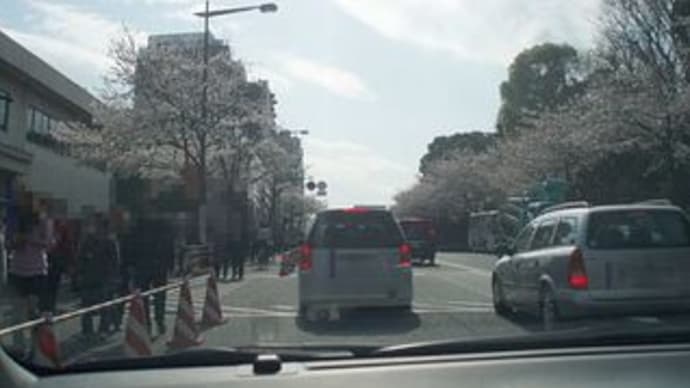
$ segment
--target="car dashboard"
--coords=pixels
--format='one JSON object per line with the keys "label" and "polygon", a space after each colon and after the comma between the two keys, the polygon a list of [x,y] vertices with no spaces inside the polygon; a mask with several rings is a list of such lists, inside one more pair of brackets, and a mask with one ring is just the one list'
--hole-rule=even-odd
{"label": "car dashboard", "polygon": [[256,364],[226,367],[205,367],[94,372],[37,376],[23,369],[0,352],[0,385],[4,388],[25,388],[34,387],[67,388],[90,387],[107,388],[144,387],[148,388],[211,387],[237,386],[259,388],[361,387],[394,388],[421,387],[560,387],[687,387],[690,380],[690,344],[622,346],[495,352],[437,356],[354,359],[309,362],[288,362],[276,365],[276,369],[257,371]]}

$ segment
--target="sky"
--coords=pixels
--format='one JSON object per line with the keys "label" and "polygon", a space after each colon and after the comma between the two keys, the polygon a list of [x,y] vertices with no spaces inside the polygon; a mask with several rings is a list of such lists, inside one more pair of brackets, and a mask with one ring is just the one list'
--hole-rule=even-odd
{"label": "sky", "polygon": [[[278,124],[287,129],[310,130],[304,139],[306,175],[328,183],[328,206],[347,206],[355,204],[392,204],[394,194],[416,182],[419,161],[430,141],[436,136],[474,130],[493,131],[500,102],[499,85],[507,76],[507,67],[519,51],[542,42],[568,43],[587,50],[595,39],[598,0],[277,0],[277,14],[245,13],[212,18],[211,32],[231,45],[234,56],[244,62],[252,79],[267,79],[277,98]],[[0,29],[82,86],[97,95],[110,63],[107,54],[109,41],[128,27],[143,43],[149,34],[202,31],[203,23],[192,14],[203,9],[203,0],[3,0]],[[211,0],[211,9],[257,4],[249,0]]]}

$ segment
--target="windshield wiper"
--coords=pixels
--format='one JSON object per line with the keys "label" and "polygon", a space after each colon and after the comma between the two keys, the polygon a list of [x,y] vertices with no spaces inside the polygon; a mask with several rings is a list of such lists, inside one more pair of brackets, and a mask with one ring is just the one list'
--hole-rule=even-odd
{"label": "windshield wiper", "polygon": [[446,354],[460,354],[503,351],[540,350],[585,347],[639,345],[658,345],[667,344],[690,343],[690,329],[673,327],[671,328],[651,328],[630,330],[591,328],[570,330],[506,337],[493,337],[466,339],[458,339],[420,342],[383,347],[370,353],[370,357],[417,356],[424,356]]}

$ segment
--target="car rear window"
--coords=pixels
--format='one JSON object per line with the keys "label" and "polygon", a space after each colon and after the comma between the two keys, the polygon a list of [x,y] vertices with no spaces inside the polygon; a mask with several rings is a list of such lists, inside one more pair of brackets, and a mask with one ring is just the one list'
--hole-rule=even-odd
{"label": "car rear window", "polygon": [[425,240],[431,238],[431,231],[432,227],[430,223],[426,222],[401,222],[400,224],[408,240]]}
{"label": "car rear window", "polygon": [[317,247],[342,248],[367,248],[398,247],[402,242],[402,235],[390,212],[373,211],[350,213],[341,211],[323,213],[318,216],[310,235],[309,241],[312,246]]}
{"label": "car rear window", "polygon": [[639,210],[634,210],[595,212],[590,215],[587,237],[587,243],[589,247],[599,249],[624,249],[670,247],[690,246],[690,230],[687,219],[680,212],[671,210]]}

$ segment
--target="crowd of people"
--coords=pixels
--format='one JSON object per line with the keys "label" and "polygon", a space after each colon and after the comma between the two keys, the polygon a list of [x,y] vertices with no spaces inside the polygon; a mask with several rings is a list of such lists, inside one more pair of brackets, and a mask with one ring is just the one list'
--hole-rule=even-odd
{"label": "crowd of people", "polygon": [[[143,215],[132,217],[125,223],[109,214],[94,213],[79,221],[71,220],[50,210],[46,202],[36,201],[30,193],[24,193],[19,201],[13,223],[2,227],[0,242],[5,244],[1,252],[6,253],[7,271],[6,298],[12,305],[12,324],[39,317],[47,313],[55,315],[64,312],[58,310],[58,300],[63,297],[74,299],[74,295],[64,295],[69,292],[75,293],[82,307],[90,306],[129,294],[135,289],[146,290],[166,284],[174,263],[176,235],[172,224],[163,218]],[[81,315],[81,332],[88,339],[100,339],[122,329],[124,306],[120,304]],[[159,335],[166,332],[164,313],[166,294],[162,292],[153,296],[154,318]],[[25,339],[23,333],[15,333],[15,345],[23,347]],[[94,316],[98,316],[98,328],[94,327]],[[147,313],[149,303],[145,298]]]}
{"label": "crowd of people", "polygon": [[[244,277],[244,271],[245,263],[248,261],[256,265],[260,271],[268,266],[271,257],[279,248],[275,246],[272,237],[271,228],[267,225],[261,225],[252,236],[247,236],[248,232],[224,233],[213,233],[213,264],[215,272],[220,280],[233,280],[242,281]],[[230,272],[231,277],[227,278]]]}
{"label": "crowd of people", "polygon": [[[131,294],[136,288],[143,291],[166,285],[176,263],[183,272],[181,264],[180,237],[171,221],[152,214],[131,215],[126,219],[109,214],[93,213],[80,220],[69,219],[53,209],[45,202],[38,201],[29,193],[23,193],[15,210],[14,222],[0,225],[0,249],[8,264],[5,291],[13,312],[10,325],[48,314],[56,315],[66,311],[60,311],[59,299],[79,300],[83,308]],[[220,233],[213,236],[211,262],[220,278],[227,279],[231,269],[233,280],[243,280],[245,261],[255,262],[259,269],[266,268],[275,247],[268,226],[263,224],[253,236],[244,236],[240,233]],[[81,332],[88,340],[100,340],[123,328],[124,303],[81,315]],[[165,315],[165,291],[152,295],[153,315],[149,310],[149,299],[144,299],[149,331],[153,332],[152,315],[158,336],[166,332]],[[26,343],[23,334],[17,333],[14,341],[20,348]],[[97,316],[97,328],[93,323]]]}

